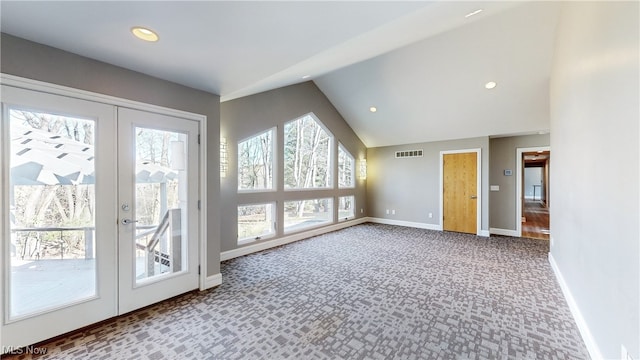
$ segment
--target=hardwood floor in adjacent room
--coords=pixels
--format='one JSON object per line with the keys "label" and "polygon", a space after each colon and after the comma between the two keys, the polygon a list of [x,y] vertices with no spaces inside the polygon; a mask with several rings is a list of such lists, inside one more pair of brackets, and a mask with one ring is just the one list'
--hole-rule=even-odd
{"label": "hardwood floor in adjacent room", "polygon": [[539,201],[525,200],[524,215],[526,222],[522,222],[522,236],[524,237],[549,240],[550,236],[549,229],[549,209]]}

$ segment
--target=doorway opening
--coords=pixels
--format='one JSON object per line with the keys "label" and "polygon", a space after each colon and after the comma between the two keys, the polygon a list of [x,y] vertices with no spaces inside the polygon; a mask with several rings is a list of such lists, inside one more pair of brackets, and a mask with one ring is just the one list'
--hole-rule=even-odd
{"label": "doorway opening", "polygon": [[520,154],[521,163],[519,170],[522,175],[519,180],[520,187],[519,194],[521,201],[519,208],[521,221],[520,236],[539,239],[550,240],[550,234],[549,217],[550,195],[549,177],[550,151],[547,147],[537,149],[527,149]]}

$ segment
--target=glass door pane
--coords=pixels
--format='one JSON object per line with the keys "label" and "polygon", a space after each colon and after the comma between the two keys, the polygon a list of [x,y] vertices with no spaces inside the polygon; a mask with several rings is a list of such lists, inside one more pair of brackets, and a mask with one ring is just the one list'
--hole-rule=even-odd
{"label": "glass door pane", "polygon": [[9,112],[10,146],[10,257],[11,261],[10,278],[9,318],[14,319],[84,300],[96,296],[95,229],[95,168],[94,164],[95,120],[11,108]]}
{"label": "glass door pane", "polygon": [[184,262],[186,229],[187,214],[184,210],[187,203],[185,183],[186,175],[186,135],[178,132],[159,130],[135,126],[135,145],[136,149],[135,174],[135,205],[136,233],[135,237],[136,283],[142,283],[150,278],[182,271]]}

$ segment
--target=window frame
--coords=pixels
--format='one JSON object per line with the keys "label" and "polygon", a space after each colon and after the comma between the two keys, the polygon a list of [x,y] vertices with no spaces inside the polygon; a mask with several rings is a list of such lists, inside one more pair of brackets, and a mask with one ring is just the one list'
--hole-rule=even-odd
{"label": "window frame", "polygon": [[[236,158],[237,193],[252,193],[273,192],[277,191],[278,187],[277,179],[278,167],[277,140],[277,127],[273,127],[266,130],[242,139],[238,140],[236,148],[238,152]],[[271,160],[272,158],[271,179],[271,188],[255,189],[245,188],[241,190],[240,185],[241,178],[240,175],[240,144],[261,136],[270,132],[271,132],[271,149],[272,153]]]}
{"label": "window frame", "polygon": [[[312,198],[299,199],[295,199],[283,201],[283,234],[290,234],[304,231],[312,229],[324,227],[331,224],[335,223],[334,217],[335,211],[335,199],[331,196],[326,197]],[[287,229],[286,222],[287,219],[286,214],[286,204],[292,202],[311,201],[315,200],[329,200],[331,204],[331,209],[327,212],[330,214],[328,220],[320,223],[294,229],[295,230]],[[299,225],[296,224],[292,226]]]}
{"label": "window frame", "polygon": [[[338,205],[336,209],[336,211],[338,218],[338,222],[341,222],[354,219],[356,218],[356,200],[355,195],[348,195],[344,196],[338,196]],[[340,206],[341,202],[340,199],[342,198],[352,198],[352,210],[353,210],[351,215],[346,217],[340,217]]]}
{"label": "window frame", "polygon": [[240,220],[239,215],[236,221],[237,223],[236,231],[237,239],[237,245],[243,245],[272,238],[277,235],[277,213],[278,209],[277,204],[274,200],[269,202],[250,203],[244,204],[238,204],[237,207],[238,211],[242,207],[257,206],[266,205],[264,206],[270,205],[272,208],[271,232],[267,234],[263,234],[256,236],[239,237],[240,233],[239,228]]}
{"label": "window frame", "polygon": [[[283,181],[283,189],[285,192],[308,191],[312,191],[334,189],[336,188],[336,184],[334,184],[334,161],[333,157],[335,138],[333,134],[313,112],[309,112],[309,113],[288,121],[283,124],[283,137],[282,146],[283,154],[282,159]],[[328,177],[330,184],[323,187],[313,187],[303,188],[305,187],[298,188],[288,187],[286,181],[286,177],[285,173],[286,163],[287,131],[287,126],[293,122],[305,119],[307,116],[314,120],[319,127],[328,135],[328,139],[327,167]],[[301,201],[306,199],[300,199]]]}
{"label": "window frame", "polygon": [[[355,158],[346,148],[341,142],[338,142],[338,150],[337,154],[338,158],[337,163],[337,179],[338,177],[337,185],[338,189],[355,189],[356,185],[356,162]],[[351,165],[351,180],[350,185],[346,186],[340,186],[340,172],[341,174],[340,165],[340,155],[341,151],[347,155],[347,159],[350,159]]]}

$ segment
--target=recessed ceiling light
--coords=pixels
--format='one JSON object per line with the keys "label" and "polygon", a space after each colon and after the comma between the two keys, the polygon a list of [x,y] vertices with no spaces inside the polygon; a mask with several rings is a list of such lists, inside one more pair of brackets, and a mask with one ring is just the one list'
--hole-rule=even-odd
{"label": "recessed ceiling light", "polygon": [[136,26],[136,27],[131,28],[131,32],[138,38],[145,41],[151,42],[155,42],[159,40],[159,38],[157,34],[153,31],[147,28],[143,27]]}
{"label": "recessed ceiling light", "polygon": [[302,76],[302,79],[306,79],[310,78],[310,75],[306,75]]}
{"label": "recessed ceiling light", "polygon": [[377,110],[377,108],[373,106],[369,108],[370,112],[375,113]]}
{"label": "recessed ceiling light", "polygon": [[476,10],[475,10],[465,15],[465,18],[469,18],[470,17],[478,14],[484,10],[482,9],[478,9]]}
{"label": "recessed ceiling light", "polygon": [[485,86],[486,89],[492,89],[496,87],[497,85],[497,83],[492,81],[485,84]]}

